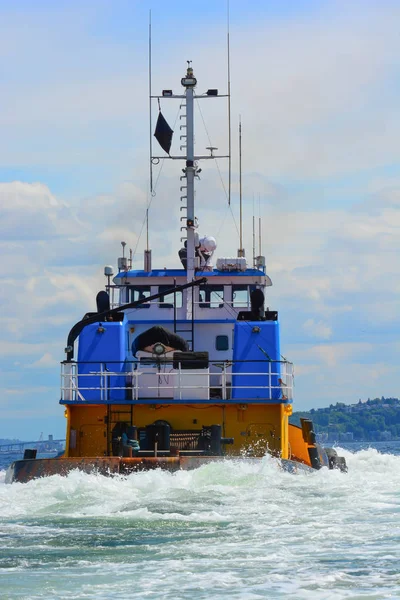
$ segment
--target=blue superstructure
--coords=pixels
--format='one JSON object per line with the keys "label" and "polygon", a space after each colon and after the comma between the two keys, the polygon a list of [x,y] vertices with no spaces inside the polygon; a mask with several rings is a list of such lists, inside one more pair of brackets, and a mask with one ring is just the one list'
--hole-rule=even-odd
{"label": "blue superstructure", "polygon": [[[126,399],[126,378],[124,374],[126,361],[126,322],[108,322],[91,324],[85,327],[79,337],[78,359],[79,367],[78,386],[87,401],[103,400],[117,401]],[[99,389],[104,397],[99,399]],[[116,376],[115,373],[123,373]]]}
{"label": "blue superstructure", "polygon": [[240,321],[235,323],[234,330],[233,362],[232,371],[232,400],[261,398],[275,400],[280,399],[282,395],[280,383],[280,360],[279,321],[264,321],[254,322]]}

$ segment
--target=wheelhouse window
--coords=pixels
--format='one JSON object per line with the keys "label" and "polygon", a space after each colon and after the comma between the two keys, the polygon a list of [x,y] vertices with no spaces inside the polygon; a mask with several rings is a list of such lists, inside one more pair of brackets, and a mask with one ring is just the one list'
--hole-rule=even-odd
{"label": "wheelhouse window", "polygon": [[[129,286],[128,291],[129,289],[129,302],[134,302],[145,299],[151,295],[150,286]],[[140,305],[136,308],[149,308],[151,304],[147,302],[142,305]]]}
{"label": "wheelhouse window", "polygon": [[[176,308],[181,308],[183,304],[182,301],[182,291],[174,293],[167,294],[163,294],[158,300],[160,308],[174,308],[174,301],[176,301]],[[161,294],[171,289],[172,285],[164,285],[159,287],[159,293]]]}
{"label": "wheelhouse window", "polygon": [[232,285],[232,306],[235,308],[250,308],[250,295],[253,290],[256,289],[255,285],[235,284],[237,285]]}
{"label": "wheelhouse window", "polygon": [[199,306],[202,308],[218,308],[223,307],[224,294],[224,290],[222,285],[204,285],[199,288]]}

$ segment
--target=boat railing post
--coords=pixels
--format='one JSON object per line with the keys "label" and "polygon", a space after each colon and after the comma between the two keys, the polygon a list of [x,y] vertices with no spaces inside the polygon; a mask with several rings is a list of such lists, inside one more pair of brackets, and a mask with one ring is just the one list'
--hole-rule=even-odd
{"label": "boat railing post", "polygon": [[75,400],[73,390],[73,370],[74,364],[69,362],[65,363],[62,363],[61,380],[61,391],[62,399],[69,401]]}
{"label": "boat railing post", "polygon": [[290,381],[290,386],[288,389],[288,396],[291,401],[293,398],[293,388],[294,380],[293,369],[293,365],[290,363],[285,362],[286,367],[287,377],[287,381]]}
{"label": "boat railing post", "polygon": [[100,398],[103,402],[104,400],[104,391],[105,385],[104,378],[103,363],[100,363]]}
{"label": "boat railing post", "polygon": [[226,362],[224,362],[223,365],[222,376],[221,380],[222,386],[222,399],[225,400],[226,400],[227,395],[226,392]]}
{"label": "boat railing post", "polygon": [[64,386],[63,395],[65,400],[73,400],[72,382],[72,378],[71,373],[72,366],[69,362],[68,364],[64,365],[63,380],[63,388]]}
{"label": "boat railing post", "polygon": [[71,366],[69,377],[69,395],[71,400],[77,400],[78,383],[78,379],[77,375],[78,367],[77,363],[72,363]]}
{"label": "boat railing post", "polygon": [[64,400],[64,385],[65,387],[64,378],[64,363],[61,363],[60,380],[60,384],[61,400]]}
{"label": "boat railing post", "polygon": [[268,379],[269,383],[269,399],[272,399],[272,391],[271,386],[272,388],[271,370],[271,361],[268,361],[268,365],[269,377]]}
{"label": "boat railing post", "polygon": [[136,387],[135,388],[136,398],[134,399],[138,400],[139,396],[139,377],[140,375],[138,371],[136,371],[135,374],[136,379],[135,384]]}
{"label": "boat railing post", "polygon": [[181,378],[181,362],[179,362],[178,365],[178,376],[179,394],[179,398],[180,400],[182,399],[182,395]]}
{"label": "boat railing post", "polygon": [[106,401],[109,400],[110,395],[110,391],[111,379],[110,373],[107,367],[107,366],[106,362],[104,365],[105,377],[105,399]]}

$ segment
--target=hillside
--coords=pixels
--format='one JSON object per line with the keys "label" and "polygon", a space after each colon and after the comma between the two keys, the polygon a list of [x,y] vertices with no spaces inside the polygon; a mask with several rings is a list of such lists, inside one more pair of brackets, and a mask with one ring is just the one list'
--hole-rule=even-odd
{"label": "hillside", "polygon": [[383,398],[369,399],[363,403],[360,399],[357,404],[349,405],[342,403],[337,403],[326,408],[312,409],[308,412],[294,412],[290,419],[291,423],[299,425],[301,417],[310,418],[313,422],[317,433],[322,441],[386,441],[400,439],[400,400],[396,398]]}

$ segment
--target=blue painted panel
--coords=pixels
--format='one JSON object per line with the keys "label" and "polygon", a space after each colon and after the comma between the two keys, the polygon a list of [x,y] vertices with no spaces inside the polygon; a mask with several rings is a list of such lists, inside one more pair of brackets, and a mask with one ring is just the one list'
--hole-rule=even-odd
{"label": "blue painted panel", "polygon": [[[282,395],[279,383],[280,375],[280,363],[269,361],[280,361],[279,323],[275,321],[258,322],[236,322],[234,329],[233,361],[249,361],[247,362],[234,362],[232,368],[232,400],[263,398],[269,398],[280,401]],[[269,375],[269,368],[276,374]],[[260,389],[268,386],[269,389]]]}
{"label": "blue painted panel", "polygon": [[153,270],[148,272],[141,270],[122,271],[116,275],[114,279],[137,278],[167,277],[184,277],[186,280],[186,271],[182,269],[161,269],[159,270]]}
{"label": "blue painted panel", "polygon": [[[126,329],[124,322],[103,322],[100,327],[99,323],[90,324],[83,329],[79,336],[78,358],[79,368],[78,386],[84,398],[89,401],[100,400],[107,400],[111,401],[124,400],[128,397],[125,389],[108,389],[118,387],[126,387],[126,375],[107,375],[107,372],[121,373],[125,372],[125,333]],[[90,373],[99,373],[103,368],[104,376],[92,374]],[[94,390],[84,390],[80,388],[99,388]],[[105,330],[103,332],[99,331],[99,327]]]}

